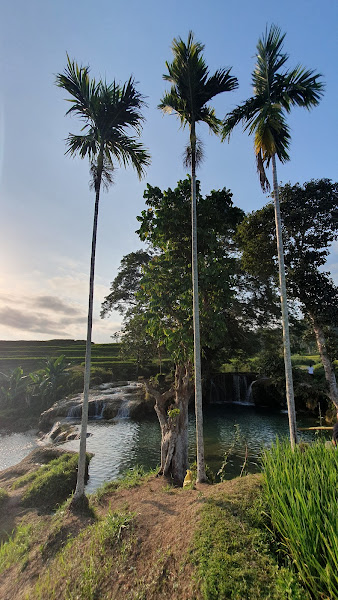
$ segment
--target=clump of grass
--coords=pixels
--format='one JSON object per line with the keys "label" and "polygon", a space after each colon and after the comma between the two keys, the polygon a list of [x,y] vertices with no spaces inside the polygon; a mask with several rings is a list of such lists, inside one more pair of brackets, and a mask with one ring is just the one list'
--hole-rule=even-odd
{"label": "clump of grass", "polygon": [[8,497],[8,494],[6,490],[2,488],[0,488],[0,507],[4,504]]}
{"label": "clump of grass", "polygon": [[85,600],[93,600],[102,597],[100,590],[114,567],[123,566],[127,561],[132,541],[129,535],[134,516],[130,513],[118,512],[108,512],[105,518],[85,528],[75,539],[71,539],[59,553],[46,573],[40,577],[34,588],[32,596],[37,600],[59,600],[59,598],[75,598]]}
{"label": "clump of grass", "polygon": [[15,532],[11,535],[7,541],[3,542],[0,546],[0,573],[20,562],[23,567],[26,561],[30,549],[34,543],[38,532],[36,527],[34,531],[32,524],[22,524],[17,527]]}
{"label": "clump of grass", "polygon": [[[31,482],[22,497],[22,503],[29,506],[33,505],[42,506],[45,508],[52,508],[61,503],[75,490],[77,474],[78,454],[66,453],[41,467],[27,478],[23,483]],[[23,482],[21,477],[18,484]],[[87,462],[89,462],[89,457],[87,454]]]}
{"label": "clump of grass", "polygon": [[277,442],[271,449],[263,454],[263,463],[266,497],[272,524],[282,542],[284,548],[296,566],[302,580],[315,597],[322,598],[338,599],[338,525],[337,498],[338,476],[338,451],[333,447],[328,449],[323,442],[319,440],[305,449],[297,447],[293,453],[288,442]]}
{"label": "clump of grass", "polygon": [[258,499],[262,493],[256,486],[251,493],[244,489],[243,494],[227,498],[209,499],[203,507],[197,532],[194,537],[192,552],[193,561],[197,568],[198,581],[204,600],[217,600],[221,599],[244,600],[307,600],[309,597],[298,581],[298,577],[287,567],[278,565],[277,560],[270,551],[269,536],[262,514],[262,506]]}
{"label": "clump of grass", "polygon": [[113,491],[120,489],[127,489],[135,487],[139,485],[146,480],[152,475],[156,473],[158,469],[152,470],[146,470],[143,466],[137,465],[132,468],[127,470],[123,475],[114,481],[106,482],[99,488],[95,492],[92,497],[94,501],[96,500],[100,501],[105,495]]}

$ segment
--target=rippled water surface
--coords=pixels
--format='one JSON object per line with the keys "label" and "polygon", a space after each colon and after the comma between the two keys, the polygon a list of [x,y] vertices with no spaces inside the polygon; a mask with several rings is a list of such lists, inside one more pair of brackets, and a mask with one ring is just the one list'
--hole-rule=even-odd
{"label": "rippled water surface", "polygon": [[[260,452],[263,446],[268,446],[279,436],[288,436],[288,418],[286,413],[271,414],[257,410],[252,406],[229,405],[216,405],[206,408],[204,414],[204,430],[206,462],[213,471],[217,472],[222,464],[225,452],[229,452],[225,474],[229,478],[239,475],[247,452],[246,471],[253,472],[259,470],[258,462]],[[156,416],[146,421],[138,422],[127,419],[122,419],[113,423],[106,423],[102,421],[89,422],[88,431],[92,434],[87,441],[87,450],[95,454],[90,463],[87,491],[92,492],[105,481],[114,479],[127,469],[137,464],[154,469],[160,462],[160,429]],[[189,417],[189,456],[191,461],[195,460],[195,419],[193,413]],[[71,441],[62,446],[74,450],[78,449],[79,441]],[[303,439],[313,439],[313,433],[306,432],[301,435]]]}
{"label": "rippled water surface", "polygon": [[18,463],[30,453],[37,445],[36,439],[34,431],[25,431],[27,432],[13,433],[8,434],[0,433],[0,471]]}
{"label": "rippled water surface", "polygon": [[[227,478],[234,477],[240,473],[247,453],[246,471],[257,472],[260,452],[263,446],[269,446],[277,437],[288,436],[288,418],[286,413],[271,414],[251,407],[232,404],[208,406],[204,412],[204,429],[206,462],[215,473],[219,470],[226,452],[229,453],[225,473]],[[87,491],[92,492],[105,481],[115,479],[127,469],[138,464],[148,468],[154,468],[160,463],[160,430],[156,415],[153,418],[140,422],[125,418],[110,422],[99,420],[89,421],[88,430],[91,435],[87,440],[87,450],[94,454],[90,464]],[[21,461],[36,445],[34,435],[30,432],[0,435],[0,470]],[[194,461],[195,451],[195,420],[192,413],[189,418],[189,450],[190,460]],[[65,448],[78,451],[80,441],[74,440],[61,445]],[[312,432],[303,432],[302,438],[309,441],[314,437]],[[314,422],[298,420],[298,426],[310,425]]]}

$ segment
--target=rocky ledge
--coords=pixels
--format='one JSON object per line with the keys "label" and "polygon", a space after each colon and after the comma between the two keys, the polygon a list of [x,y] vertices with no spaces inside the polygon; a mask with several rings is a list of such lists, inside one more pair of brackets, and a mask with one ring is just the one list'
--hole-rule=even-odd
{"label": "rocky ledge", "polygon": [[[142,383],[137,382],[123,381],[125,382],[108,383],[102,384],[90,390],[88,409],[89,419],[101,419],[110,420],[119,417],[129,417],[138,419],[153,413],[154,401],[147,399],[145,393],[144,387]],[[47,432],[53,427],[55,423],[61,419],[81,419],[82,411],[83,394],[78,394],[58,401],[46,411],[41,414],[39,424],[40,431]]]}

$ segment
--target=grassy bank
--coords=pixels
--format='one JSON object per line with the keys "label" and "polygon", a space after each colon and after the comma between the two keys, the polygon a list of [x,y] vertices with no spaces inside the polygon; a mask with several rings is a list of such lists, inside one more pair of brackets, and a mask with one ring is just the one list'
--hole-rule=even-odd
{"label": "grassy bank", "polygon": [[[4,537],[0,552],[0,597],[4,600],[33,598],[39,600],[105,600],[122,598],[128,600],[160,600],[164,597],[180,600],[257,600],[289,600],[308,599],[296,574],[286,566],[279,564],[276,556],[271,550],[271,543],[264,516],[261,476],[249,476],[215,485],[198,484],[197,489],[179,489],[171,487],[167,482],[138,468],[128,472],[121,480],[107,484],[90,499],[92,515],[73,515],[64,504],[55,512],[39,504],[39,511],[25,500],[28,490],[40,493],[34,483],[50,472],[60,471],[61,462],[70,464],[65,454],[37,468],[36,461],[42,459],[42,451],[38,450],[30,459],[0,475],[0,484],[6,491],[0,516],[0,526],[15,529],[9,538]],[[57,486],[62,488],[60,480],[56,478]]]}

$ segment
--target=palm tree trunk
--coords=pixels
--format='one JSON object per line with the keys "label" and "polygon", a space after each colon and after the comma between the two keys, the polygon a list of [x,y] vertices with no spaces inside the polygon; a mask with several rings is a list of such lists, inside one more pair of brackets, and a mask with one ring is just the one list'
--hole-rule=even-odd
{"label": "palm tree trunk", "polygon": [[92,240],[90,272],[88,312],[87,327],[86,352],[85,359],[84,385],[81,426],[79,454],[77,480],[76,489],[71,503],[73,507],[87,505],[86,498],[84,491],[86,462],[86,447],[88,416],[88,405],[90,382],[91,358],[91,347],[92,329],[93,307],[95,259],[98,215],[100,192],[100,184],[96,189],[96,196],[94,214]]}
{"label": "palm tree trunk", "polygon": [[279,198],[279,191],[277,179],[277,175],[275,154],[273,154],[272,159],[273,183],[276,231],[279,271],[279,277],[281,301],[283,335],[284,357],[286,384],[286,392],[290,434],[290,439],[292,450],[297,443],[296,418],[293,383],[291,357],[288,310],[287,302],[284,259],[284,255],[282,235],[282,229]]}
{"label": "palm tree trunk", "polygon": [[191,206],[192,236],[192,273],[193,295],[193,321],[194,343],[194,372],[195,394],[196,437],[197,467],[197,482],[206,482],[204,451],[203,424],[202,391],[201,368],[200,335],[199,312],[198,272],[197,239],[197,210],[196,187],[196,143],[195,124],[192,122],[190,132],[191,153],[192,165],[191,192],[192,199]]}
{"label": "palm tree trunk", "polygon": [[316,319],[313,314],[309,313],[310,318],[312,322],[316,339],[318,350],[324,367],[325,377],[329,387],[329,396],[336,409],[338,419],[338,391],[336,379],[334,369],[330,359],[327,352],[324,332]]}

